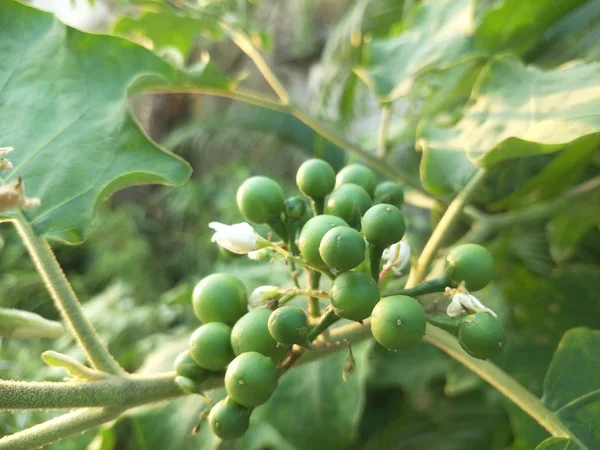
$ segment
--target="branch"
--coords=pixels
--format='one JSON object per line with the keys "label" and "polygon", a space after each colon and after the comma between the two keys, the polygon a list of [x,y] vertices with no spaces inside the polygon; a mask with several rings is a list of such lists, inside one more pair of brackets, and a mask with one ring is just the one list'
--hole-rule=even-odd
{"label": "branch", "polygon": [[123,370],[114,359],[100,339],[93,326],[86,318],[80,303],[47,242],[36,235],[27,219],[20,212],[16,217],[12,220],[28,251],[43,281],[63,319],[67,322],[72,333],[83,350],[93,367],[99,370],[114,374],[123,374]]}
{"label": "branch", "polygon": [[514,226],[537,222],[545,220],[553,215],[557,212],[572,205],[577,200],[584,196],[594,192],[600,188],[600,175],[580,184],[554,199],[538,203],[501,214],[490,215],[478,212],[477,214],[471,213],[477,219],[470,232],[465,236],[464,240],[470,242],[482,242],[498,231]]}
{"label": "branch", "polygon": [[44,447],[54,442],[83,432],[108,422],[117,418],[124,410],[117,408],[106,409],[98,408],[93,409],[85,409],[66,414],[56,418],[14,434],[3,437],[0,441],[0,450],[31,450]]}
{"label": "branch", "polygon": [[114,377],[99,381],[77,382],[32,382],[0,380],[0,410],[59,410],[92,407],[131,407],[185,395],[174,381],[175,373],[165,373],[152,376],[146,376]]}
{"label": "branch", "polygon": [[479,169],[467,184],[451,203],[426,244],[420,256],[416,265],[411,271],[406,288],[410,288],[421,282],[425,278],[427,269],[435,257],[438,250],[446,234],[461,214],[463,209],[476,189],[484,179],[486,174],[485,169]]}

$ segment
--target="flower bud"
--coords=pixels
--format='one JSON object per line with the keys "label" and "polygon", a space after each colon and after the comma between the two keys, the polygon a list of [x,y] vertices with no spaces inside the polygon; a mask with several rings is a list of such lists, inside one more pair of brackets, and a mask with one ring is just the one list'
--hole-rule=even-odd
{"label": "flower bud", "polygon": [[280,296],[281,292],[279,287],[271,285],[264,285],[266,286],[261,286],[254,289],[249,298],[249,302],[254,305],[263,303],[274,299]]}
{"label": "flower bud", "polygon": [[208,224],[215,232],[211,239],[212,242],[216,242],[220,246],[236,254],[247,254],[271,244],[256,233],[252,226],[245,222],[232,225],[228,225],[217,222],[212,222]]}

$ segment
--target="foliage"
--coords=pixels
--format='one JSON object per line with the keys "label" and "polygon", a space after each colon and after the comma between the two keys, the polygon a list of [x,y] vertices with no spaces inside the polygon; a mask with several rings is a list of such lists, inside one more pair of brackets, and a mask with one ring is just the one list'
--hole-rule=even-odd
{"label": "foliage", "polygon": [[[406,182],[407,238],[419,260],[410,277],[424,264],[438,277],[443,254],[430,236],[438,223],[431,220],[429,208],[433,202],[453,224],[442,245],[471,241],[486,245],[495,261],[495,282],[475,295],[500,315],[507,332],[505,351],[490,364],[477,362],[428,331],[430,342],[393,354],[371,341],[352,345],[356,370],[347,382],[341,380],[347,353],[342,351],[293,368],[284,375],[273,397],[253,413],[249,432],[234,446],[245,449],[304,449],[320,443],[328,448],[551,449],[583,450],[600,447],[597,429],[600,362],[596,356],[600,305],[597,297],[600,253],[598,121],[597,117],[600,8],[595,0],[408,1],[368,0],[351,1],[329,28],[319,64],[325,74],[317,91],[288,103],[253,50],[269,41],[261,7],[244,2],[209,1],[193,7],[184,2],[120,1],[112,36],[87,34],[65,26],[51,16],[11,0],[0,0],[0,145],[16,148],[8,157],[15,168],[2,173],[4,186],[22,176],[27,196],[40,198],[41,207],[26,212],[2,212],[2,220],[30,222],[37,236],[52,239],[53,248],[102,341],[126,370],[143,374],[170,371],[176,355],[186,347],[189,334],[197,325],[190,304],[192,286],[203,276],[221,269],[240,277],[249,290],[268,283],[289,289],[288,268],[266,261],[257,266],[210,245],[209,221],[241,222],[234,204],[235,191],[245,178],[257,172],[278,178],[288,194],[297,165],[309,154],[325,158],[338,170],[347,159],[361,159],[378,171],[378,178]],[[126,448],[229,448],[204,423],[195,437],[190,433],[209,404],[196,395],[126,411],[116,422],[63,441],[49,448]],[[0,302],[3,307],[17,307],[56,321],[59,317],[15,232],[3,224],[4,247],[0,251]],[[2,341],[1,379],[60,381],[65,372],[45,366],[37,355],[47,350],[59,351],[85,364],[85,354],[67,335],[57,340]],[[160,146],[151,139],[146,110],[154,106],[143,93],[211,94],[244,102],[207,102],[204,94]],[[258,66],[279,99],[267,92],[255,92],[254,74],[244,81],[238,66],[219,68],[216,62],[231,49],[231,38]],[[9,435],[58,415],[52,411],[2,412],[0,434]],[[423,302],[434,310],[443,300],[440,294],[428,294]],[[139,184],[182,185],[190,176],[190,164],[196,175],[177,190]],[[452,198],[466,199],[454,217]],[[216,401],[225,394],[217,389],[207,394]],[[399,277],[389,284],[402,288],[407,279]],[[382,107],[390,107],[391,116],[380,120]],[[486,174],[474,187],[472,179],[484,169]]]}

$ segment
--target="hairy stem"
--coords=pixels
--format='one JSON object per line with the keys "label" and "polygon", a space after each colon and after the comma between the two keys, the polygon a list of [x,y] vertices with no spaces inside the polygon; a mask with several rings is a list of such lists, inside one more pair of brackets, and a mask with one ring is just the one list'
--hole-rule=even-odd
{"label": "hairy stem", "polygon": [[383,159],[387,156],[387,139],[390,121],[392,112],[391,103],[386,103],[382,105],[380,124],[378,134],[378,139],[377,154],[378,158]]}
{"label": "hairy stem", "polygon": [[116,419],[123,411],[123,409],[117,408],[94,408],[90,409],[84,409],[69,413],[14,434],[3,437],[0,441],[0,450],[31,450],[41,448],[67,437],[79,434],[85,431]]}
{"label": "hairy stem", "polygon": [[[310,317],[314,318],[318,318],[320,315],[320,304],[318,296],[310,296],[308,300],[308,309]],[[321,273],[310,270],[309,273],[309,285],[311,291],[318,290],[319,288],[321,277]]]}
{"label": "hairy stem", "polygon": [[420,257],[416,265],[411,272],[407,284],[407,288],[412,287],[423,280],[426,275],[428,267],[435,257],[444,238],[456,220],[460,217],[462,210],[485,177],[486,173],[485,169],[480,169],[476,173],[463,189],[456,197],[449,206],[426,244]]}
{"label": "hairy stem", "polygon": [[174,381],[175,374],[169,372],[152,376],[143,376],[113,377],[98,381],[80,382],[32,382],[0,380],[0,410],[56,410],[91,407],[130,407],[185,395]]}
{"label": "hairy stem", "polygon": [[86,318],[80,303],[47,242],[36,235],[28,221],[23,215],[19,214],[13,221],[18,232],[28,250],[37,270],[63,318],[68,324],[72,333],[85,353],[92,366],[96,369],[114,374],[123,374],[123,370],[114,359],[100,339],[93,326]]}

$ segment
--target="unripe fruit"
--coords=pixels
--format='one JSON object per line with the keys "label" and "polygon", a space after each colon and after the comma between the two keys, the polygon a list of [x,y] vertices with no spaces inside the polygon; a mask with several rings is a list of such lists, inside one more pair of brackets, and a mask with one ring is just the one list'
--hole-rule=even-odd
{"label": "unripe fruit", "polygon": [[366,240],[372,244],[382,248],[387,247],[401,240],[404,235],[406,228],[403,214],[399,209],[390,204],[380,204],[372,207],[366,212],[362,218],[361,224],[362,230]]}
{"label": "unripe fruit", "polygon": [[332,285],[330,293],[331,299],[331,303],[337,316],[351,320],[361,321],[369,316],[380,299],[380,293],[377,283],[368,275],[362,272],[347,272],[337,276]]}
{"label": "unripe fruit", "polygon": [[279,219],[284,207],[284,194],[282,189],[277,182],[267,177],[260,176],[256,176],[247,179],[238,189],[236,198],[238,208],[243,216],[249,221],[257,223],[272,223]]}
{"label": "unripe fruit", "polygon": [[324,235],[332,228],[340,226],[347,226],[346,222],[338,217],[327,215],[319,215],[308,220],[302,229],[299,238],[298,246],[301,254],[310,265],[317,267],[324,267],[326,266],[320,255],[319,250],[320,243]]}
{"label": "unripe fruit", "polygon": [[207,377],[208,373],[203,367],[199,366],[196,362],[192,357],[189,351],[185,351],[180,353],[175,360],[174,367],[175,365],[175,371],[179,376],[184,377],[193,381],[199,383],[203,382]]}
{"label": "unripe fruit", "polygon": [[201,326],[194,332],[190,338],[190,353],[197,364],[206,369],[215,371],[223,369],[232,361],[235,356],[230,342],[231,338],[231,328],[223,323],[217,322],[213,322]]}
{"label": "unripe fruit", "polygon": [[472,315],[468,315],[461,320],[459,327],[458,337],[461,347],[470,355],[476,358],[485,359],[493,357],[499,354],[504,344],[504,329],[502,324],[498,318],[487,312],[479,312]]}
{"label": "unripe fruit", "polygon": [[248,352],[240,355],[233,360],[226,371],[225,380],[225,386],[229,396],[238,403],[247,407],[254,407],[265,403],[270,397],[276,388],[278,381],[278,375],[276,366],[271,359],[256,352]]}
{"label": "unripe fruit", "polygon": [[374,195],[374,202],[378,204],[381,203],[385,203],[393,205],[399,208],[403,204],[404,200],[404,192],[402,188],[399,184],[392,181],[386,181],[377,185]]}
{"label": "unripe fruit", "polygon": [[337,175],[335,187],[336,189],[345,184],[355,184],[361,186],[368,193],[371,198],[373,197],[377,182],[375,175],[369,168],[358,164],[353,164],[345,166]]}
{"label": "unripe fruit", "polygon": [[326,204],[325,213],[339,217],[346,221],[351,226],[356,226],[360,224],[360,220],[362,216],[371,206],[372,202],[367,192],[361,187],[355,184],[344,184],[334,191],[329,197]]}
{"label": "unripe fruit", "polygon": [[376,341],[389,350],[402,350],[413,346],[420,342],[425,333],[426,323],[426,316],[423,308],[416,299],[408,296],[399,295],[384,298],[377,304],[373,310],[371,317],[371,331]]}
{"label": "unripe fruit", "polygon": [[223,273],[218,273],[210,275],[199,282],[194,289],[192,297],[192,303],[195,314],[203,323],[216,322],[223,322],[231,325],[247,312],[247,303],[246,290],[244,284],[234,276]]}
{"label": "unripe fruit", "polygon": [[276,363],[282,358],[287,351],[285,347],[279,345],[269,332],[268,326],[269,318],[272,312],[270,309],[259,308],[251,311],[245,315],[234,325],[231,335],[231,343],[236,356],[248,352],[256,352],[272,358]]}
{"label": "unripe fruit", "polygon": [[237,403],[233,400],[229,398],[225,398],[217,403],[211,410],[208,417],[208,421],[211,428],[215,435],[222,439],[226,440],[239,438],[248,430],[251,411],[247,408]]}
{"label": "unripe fruit", "polygon": [[321,199],[325,197],[333,191],[336,182],[335,173],[332,167],[326,162],[320,159],[310,159],[303,163],[298,170],[296,177],[296,182],[299,189],[305,196],[315,199]]}
{"label": "unripe fruit", "polygon": [[470,291],[476,291],[486,286],[493,278],[494,269],[492,256],[484,247],[474,244],[464,244],[455,247],[449,252],[446,258],[446,274],[454,286],[458,286],[461,282],[465,282],[466,288]]}
{"label": "unripe fruit", "polygon": [[307,209],[305,201],[299,196],[295,196],[287,199],[285,203],[284,211],[287,218],[292,219],[298,221],[304,218]]}
{"label": "unripe fruit", "polygon": [[364,260],[365,248],[365,244],[364,239],[359,232],[351,228],[344,226],[340,226],[331,229],[324,235],[319,246],[319,253],[323,261],[330,267],[343,272],[350,270],[358,266]]}
{"label": "unripe fruit", "polygon": [[272,312],[269,319],[268,326],[269,332],[277,342],[287,345],[297,344],[302,345],[306,343],[308,331],[308,322],[304,310],[296,306],[288,305],[279,308]]}

